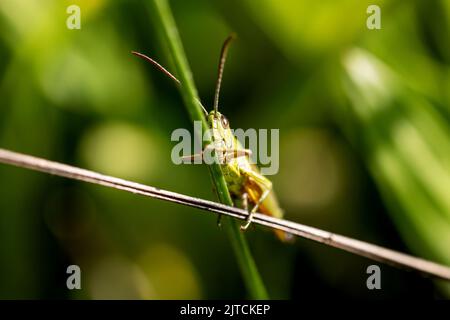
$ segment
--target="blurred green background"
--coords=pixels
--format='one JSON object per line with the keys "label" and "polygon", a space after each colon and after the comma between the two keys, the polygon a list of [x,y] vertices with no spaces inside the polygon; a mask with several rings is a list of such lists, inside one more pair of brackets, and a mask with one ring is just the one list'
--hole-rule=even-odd
{"label": "blurred green background", "polygon": [[[280,128],[280,171],[272,180],[288,219],[382,245],[450,265],[450,1],[275,0],[170,1],[203,104],[211,109],[220,47],[226,36],[235,31],[239,39],[234,43],[226,66],[220,107],[234,128]],[[206,166],[174,165],[170,160],[170,133],[178,127],[193,129],[174,84],[149,65],[130,54],[131,49],[146,53],[173,70],[151,12],[150,1],[100,0],[0,0],[0,147],[64,162],[173,191],[215,200]],[[148,299],[247,298],[247,294],[225,231],[216,227],[216,216],[197,210],[100,187],[2,165],[0,169],[0,298],[105,298]],[[366,269],[372,261],[300,239],[290,246],[277,241],[271,232],[252,227],[246,236],[271,297],[300,299],[325,297],[378,298],[449,298],[449,285],[382,265],[382,291],[366,289]],[[82,267],[82,290],[66,290],[66,267],[72,263]],[[73,3],[81,7],[81,30],[66,29],[67,7]],[[380,5],[382,30],[367,30],[367,8],[371,4]]]}

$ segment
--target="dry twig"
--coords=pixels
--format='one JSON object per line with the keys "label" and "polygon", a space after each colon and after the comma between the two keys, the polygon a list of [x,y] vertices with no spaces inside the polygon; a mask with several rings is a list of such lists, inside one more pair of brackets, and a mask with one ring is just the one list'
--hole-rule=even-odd
{"label": "dry twig", "polygon": [[[0,162],[7,164],[77,180],[93,183],[142,195],[185,205],[216,213],[223,214],[238,219],[245,220],[248,214],[245,210],[210,201],[184,195],[129,181],[105,175],[68,165],[6,150],[0,148]],[[450,268],[439,264],[382,247],[301,224],[256,213],[252,223],[275,229],[282,230],[291,234],[328,245],[337,248],[380,262],[403,268],[417,271],[421,273],[450,281]]]}

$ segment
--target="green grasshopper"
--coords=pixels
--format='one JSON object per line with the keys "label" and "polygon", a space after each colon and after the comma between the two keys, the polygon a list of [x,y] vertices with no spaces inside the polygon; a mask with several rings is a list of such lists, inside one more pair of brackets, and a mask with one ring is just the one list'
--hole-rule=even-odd
{"label": "green grasshopper", "polygon": [[[199,103],[203,110],[207,118],[208,124],[212,132],[212,143],[204,148],[206,149],[200,154],[192,155],[182,158],[189,159],[202,158],[207,148],[215,150],[219,157],[221,168],[234,204],[244,209],[249,212],[246,222],[241,226],[241,230],[246,230],[250,225],[254,215],[257,211],[267,215],[282,218],[283,212],[279,205],[273,190],[272,182],[260,173],[259,168],[250,162],[251,151],[243,148],[241,144],[231,131],[228,119],[222,114],[218,110],[220,90],[224,68],[229,46],[234,37],[232,34],[225,41],[222,47],[219,63],[218,76],[214,100],[214,108],[209,114],[199,101]],[[180,86],[180,81],[156,61],[143,54],[133,51],[132,53],[148,61],[173,80]],[[278,237],[283,240],[288,240],[287,234],[279,230],[274,231]]]}

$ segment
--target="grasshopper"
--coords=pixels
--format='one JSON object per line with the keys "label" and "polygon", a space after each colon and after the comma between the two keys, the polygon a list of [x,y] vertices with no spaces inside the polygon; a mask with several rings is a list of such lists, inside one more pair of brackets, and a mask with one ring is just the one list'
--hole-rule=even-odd
{"label": "grasshopper", "polygon": [[[283,212],[279,205],[273,189],[272,182],[261,174],[258,167],[250,162],[251,151],[243,148],[242,144],[238,140],[232,133],[228,119],[218,111],[220,90],[223,76],[223,72],[228,52],[229,46],[235,35],[231,35],[225,41],[222,47],[220,56],[217,81],[214,99],[214,106],[212,111],[208,113],[201,103],[199,103],[203,110],[207,119],[208,125],[212,132],[212,143],[206,147],[201,154],[191,155],[182,158],[187,159],[194,159],[198,157],[202,158],[207,148],[213,148],[218,156],[220,165],[231,196],[233,201],[234,205],[242,208],[249,212],[246,222],[241,226],[241,230],[246,230],[251,224],[254,214],[258,211],[267,215],[282,218]],[[152,64],[174,81],[179,85],[182,83],[166,69],[157,62],[144,54],[132,51],[132,53],[144,59]],[[287,233],[276,229],[275,233],[282,240],[288,240]]]}

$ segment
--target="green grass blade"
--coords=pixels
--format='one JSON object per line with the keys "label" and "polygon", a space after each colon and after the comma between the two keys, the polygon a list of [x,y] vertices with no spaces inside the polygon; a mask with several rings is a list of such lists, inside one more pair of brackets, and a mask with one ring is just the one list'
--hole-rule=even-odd
{"label": "green grass blade", "polygon": [[[151,11],[157,25],[161,30],[173,60],[176,73],[181,83],[180,90],[187,110],[193,122],[194,121],[201,121],[203,132],[207,132],[208,126],[200,105],[198,95],[177,29],[172,13],[167,0],[153,0],[153,5]],[[231,219],[226,219],[226,227],[231,240],[232,245],[247,288],[252,299],[268,299],[267,293],[252,256],[250,252],[248,244],[236,221]],[[233,205],[220,165],[216,163],[209,166],[213,183],[219,199],[223,203],[229,205]],[[208,138],[204,143],[208,144]]]}

